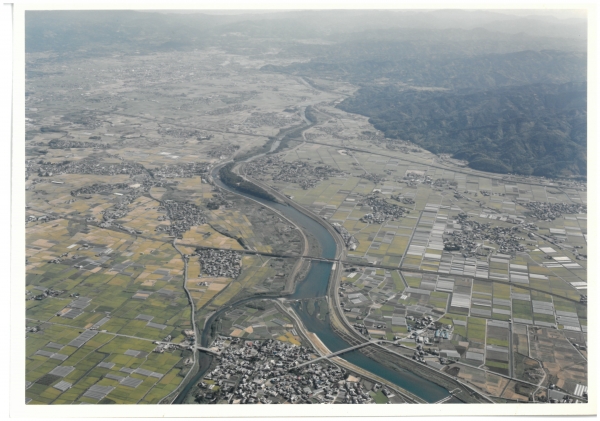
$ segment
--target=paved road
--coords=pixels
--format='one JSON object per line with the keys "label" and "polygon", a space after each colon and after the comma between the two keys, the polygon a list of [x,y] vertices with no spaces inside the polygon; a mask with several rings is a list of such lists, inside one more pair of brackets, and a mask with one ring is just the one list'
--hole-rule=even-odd
{"label": "paved road", "polygon": [[[433,274],[437,274],[437,272],[411,268],[403,268],[400,266],[393,266],[378,264],[369,264],[346,261],[338,258],[332,259],[310,256],[289,255],[283,254],[267,253],[245,250],[239,250],[240,253],[259,255],[281,258],[298,258],[302,257],[307,260],[324,261],[334,263],[342,263],[336,267],[336,273],[342,265],[375,268],[391,270],[399,270],[403,281],[408,288],[408,286],[402,275],[403,272],[408,273]],[[541,292],[569,301],[576,303],[580,303],[579,299],[574,299],[546,290],[534,288],[528,285],[522,284],[515,284],[511,282],[501,280],[478,277],[470,275],[456,275],[461,277],[484,282],[493,282],[517,286],[522,289]],[[219,250],[231,250],[212,247],[206,247],[202,246],[202,248],[207,248]],[[195,245],[189,244],[177,243],[183,246],[198,247]]]}
{"label": "paved road", "polygon": [[[45,321],[41,321],[37,319],[27,318],[25,319],[27,320],[38,323],[41,325],[46,324],[61,326],[71,328],[77,330],[91,330],[89,329],[85,329],[81,327],[65,324],[53,322]],[[102,330],[97,330],[98,333],[103,333],[115,336],[125,337],[135,339],[153,342],[157,340],[155,339],[146,338],[129,335],[120,334],[106,331],[106,332],[100,331]]]}
{"label": "paved road", "polygon": [[345,353],[367,346],[372,344],[371,340],[363,343],[346,348],[317,358],[303,363],[293,367],[289,369],[291,370],[296,369],[316,362],[325,359],[327,359],[338,356]]}
{"label": "paved road", "polygon": [[[551,184],[536,183],[522,179],[495,177],[483,172],[473,171],[465,171],[452,166],[448,166],[439,164],[433,164],[424,160],[407,159],[407,158],[398,154],[388,154],[381,152],[376,152],[359,148],[345,146],[344,149],[362,153],[392,158],[403,161],[422,165],[468,175],[487,178],[493,180],[497,180],[506,183],[517,183],[535,186],[558,188],[558,186]],[[306,143],[318,144],[321,145],[336,148],[340,148],[341,145],[338,145],[321,142],[307,140]]]}

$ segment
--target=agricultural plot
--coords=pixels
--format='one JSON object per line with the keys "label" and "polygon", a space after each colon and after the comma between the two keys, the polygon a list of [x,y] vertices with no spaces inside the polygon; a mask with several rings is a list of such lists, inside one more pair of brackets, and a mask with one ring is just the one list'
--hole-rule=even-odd
{"label": "agricultural plot", "polygon": [[[307,241],[309,254],[318,254],[314,237],[302,235],[290,222],[261,205],[220,190],[209,182],[208,168],[249,153],[265,153],[253,168],[251,160],[241,167],[241,174],[260,180],[330,223],[340,224],[355,241],[349,242],[343,258],[357,269],[343,274],[339,295],[346,319],[371,338],[397,340],[415,349],[420,337],[456,363],[443,370],[487,393],[511,401],[528,399],[531,392],[522,382],[556,384],[558,389],[580,396],[587,384],[587,304],[579,298],[587,292],[587,213],[536,218],[530,202],[587,204],[587,193],[577,183],[485,174],[443,156],[436,156],[408,142],[386,139],[364,116],[346,113],[336,106],[340,91],[350,95],[357,87],[324,79],[318,82],[332,91],[315,89],[296,76],[256,70],[267,64],[289,64],[293,59],[270,54],[249,57],[213,50],[200,50],[188,55],[160,51],[150,61],[137,55],[73,59],[69,69],[47,59],[36,60],[36,71],[28,78],[27,173],[26,315],[29,330],[26,343],[27,397],[29,404],[157,403],[180,384],[189,367],[189,351],[154,352],[154,342],[168,337],[173,344],[184,342],[194,316],[200,327],[213,310],[255,294],[278,294],[291,287],[293,268]],[[275,339],[297,345],[302,342],[290,319],[267,300],[232,309],[223,316],[217,330],[223,335],[247,339]],[[259,252],[265,255],[244,254],[238,278],[206,276],[196,257],[188,259],[185,286],[182,254],[193,255],[197,247]],[[181,232],[168,231],[177,224],[165,201],[193,205],[197,215],[180,214]],[[297,104],[311,104],[319,122],[302,133],[305,112]],[[328,306],[311,301],[300,304],[324,316]],[[62,163],[88,165],[78,173],[61,167]],[[189,291],[197,311],[193,316],[183,287]],[[389,401],[381,392],[371,392],[376,403]],[[431,316],[433,331],[416,323]],[[123,195],[136,196],[123,207]],[[143,75],[128,68],[147,68]],[[107,187],[86,190],[94,184]],[[275,135],[285,139],[275,145]]]}
{"label": "agricultural plot", "polygon": [[[135,338],[152,352],[152,340],[161,340],[168,335],[179,341],[183,340],[182,329],[189,328],[190,320],[189,307],[181,289],[183,264],[170,244],[141,239],[133,240],[126,234],[94,228],[76,229],[66,219],[48,223],[38,224],[28,240],[32,252],[29,257],[27,281],[27,316],[29,325],[38,327],[40,332],[30,333],[27,340],[27,381],[34,383],[28,390],[30,403],[70,403],[79,400],[91,403],[89,396],[103,397],[85,392],[102,378],[87,365],[104,361],[107,354],[99,350],[103,344],[127,337],[133,342]],[[136,393],[122,396],[115,401],[123,403],[137,403],[148,397],[147,403],[155,403],[181,382],[182,377],[177,377],[158,385],[159,379],[143,381],[136,388]],[[168,360],[165,355],[154,367],[163,374],[173,370],[180,357]],[[60,378],[51,373],[53,366],[75,367],[73,371]],[[117,386],[109,394],[114,397],[119,396],[121,386]],[[59,263],[48,263],[48,259],[56,259],[68,252]],[[51,241],[41,239],[49,229]],[[79,332],[90,333],[87,337]]]}
{"label": "agricultural plot", "polygon": [[234,299],[240,299],[248,295],[254,294],[258,292],[268,292],[272,290],[282,290],[284,286],[286,272],[278,272],[277,269],[283,269],[285,264],[290,265],[285,267],[289,268],[294,263],[286,261],[291,259],[282,259],[278,261],[274,258],[269,258],[261,256],[244,256],[242,259],[242,272],[236,279],[226,278],[198,278],[209,286],[201,287],[197,286],[191,293],[196,302],[197,309],[200,309],[206,306],[210,309],[216,309]]}
{"label": "agricultural plot", "polygon": [[[221,209],[213,211],[210,220],[211,228],[230,238],[228,246],[238,248],[241,244],[245,248],[266,253],[301,254],[304,241],[300,232],[286,220],[264,207],[243,199],[235,198],[231,200],[235,205],[228,209]],[[234,240],[239,246],[233,245]]]}
{"label": "agricultural plot", "polygon": [[509,376],[512,370],[508,367],[513,363],[511,361],[509,348],[510,344],[510,337],[509,325],[507,322],[499,321],[488,321],[485,341],[486,345],[486,355],[485,365],[492,371]]}
{"label": "agricultural plot", "polygon": [[[176,388],[184,378],[177,375],[182,367],[182,358],[181,351],[174,351],[163,353],[153,353],[154,346],[151,340],[120,336],[110,333],[97,333],[93,336],[89,335],[79,342],[79,329],[55,325],[50,323],[41,323],[37,332],[29,334],[27,339],[26,374],[27,389],[26,394],[29,404],[125,403],[130,404],[156,403],[165,395]],[[92,393],[102,391],[106,393]]]}
{"label": "agricultural plot", "polygon": [[366,269],[360,272],[353,272],[343,277],[339,293],[345,317],[352,323],[364,324],[367,331],[372,337],[383,337],[390,340],[396,337],[404,337],[410,330],[411,320],[419,319],[425,316],[431,316],[436,319],[446,312],[449,301],[449,293],[435,291],[435,279],[428,275],[418,275],[406,272],[401,276],[398,271],[377,271]]}
{"label": "agricultural plot", "polygon": [[[544,384],[554,384],[558,388],[574,395],[578,384],[587,385],[587,363],[580,351],[578,351],[571,341],[566,338],[564,333],[558,330],[540,327],[529,326],[528,329],[531,357],[540,360],[547,375]],[[580,347],[582,342],[580,337],[575,343]]]}
{"label": "agricultural plot", "polygon": [[509,382],[509,380],[505,378],[492,373],[483,371],[473,367],[469,367],[468,365],[463,365],[459,366],[452,366],[445,370],[448,374],[455,375],[460,379],[466,382],[487,394],[494,396],[500,396]]}
{"label": "agricultural plot", "polygon": [[275,339],[295,345],[301,345],[301,339],[294,327],[291,318],[277,309],[273,302],[264,300],[262,301],[256,301],[249,304],[237,307],[224,314],[217,329],[222,335],[252,340],[255,339]]}
{"label": "agricultural plot", "polygon": [[519,379],[531,383],[538,384],[543,378],[545,374],[540,363],[536,360],[529,357],[529,338],[527,332],[527,326],[521,325],[515,325],[512,327],[513,333],[513,358],[514,376]]}

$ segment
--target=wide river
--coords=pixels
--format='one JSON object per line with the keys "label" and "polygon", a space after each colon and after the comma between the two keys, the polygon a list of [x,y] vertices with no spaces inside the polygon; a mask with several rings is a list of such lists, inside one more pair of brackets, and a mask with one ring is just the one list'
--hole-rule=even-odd
{"label": "wide river", "polygon": [[[429,402],[436,402],[448,396],[450,392],[436,384],[407,371],[398,372],[387,367],[363,354],[357,350],[342,354],[341,358],[398,386]],[[329,258],[336,258],[336,243],[332,236],[321,224],[290,206],[272,202],[232,188],[222,183],[217,175],[217,166],[212,174],[215,184],[224,189],[254,200],[278,211],[316,238],[320,245],[321,251],[320,257]],[[305,278],[297,284],[294,293],[285,297],[291,300],[322,297],[326,296],[332,269],[332,263],[313,261]],[[333,352],[353,346],[337,335],[328,322],[324,322],[316,317],[317,311],[311,316],[305,307],[305,302],[293,302],[292,304],[306,330],[315,333],[327,348]],[[200,371],[181,393],[174,403],[182,403],[186,395],[194,384],[203,376],[211,359],[200,355]],[[211,316],[201,336],[200,342],[202,346],[208,346],[210,326],[214,320],[231,307],[226,306]],[[239,305],[256,298],[248,298],[233,305]]]}

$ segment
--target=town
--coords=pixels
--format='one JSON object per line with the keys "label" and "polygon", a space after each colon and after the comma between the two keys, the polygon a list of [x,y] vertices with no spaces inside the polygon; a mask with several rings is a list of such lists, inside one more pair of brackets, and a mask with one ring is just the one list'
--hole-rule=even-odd
{"label": "town", "polygon": [[77,161],[59,163],[57,164],[41,160],[34,162],[30,159],[26,164],[26,174],[36,172],[41,177],[50,177],[54,175],[67,174],[82,174],[105,175],[112,175],[127,174],[131,176],[144,173],[146,170],[141,164],[124,160],[119,163],[105,164],[100,163],[95,159],[88,158]]}
{"label": "town", "polygon": [[446,230],[449,236],[444,239],[445,250],[459,250],[469,256],[477,254],[487,255],[491,249],[483,244],[484,241],[489,241],[499,245],[498,252],[511,254],[524,251],[525,247],[519,243],[524,237],[517,235],[520,231],[518,226],[507,228],[497,226],[493,227],[491,223],[482,223],[469,219],[468,215],[460,213],[454,223],[454,229]]}
{"label": "town", "polygon": [[189,230],[192,226],[201,225],[207,221],[203,210],[194,204],[184,202],[180,202],[172,200],[165,200],[157,210],[166,212],[166,216],[164,216],[170,220],[170,225],[160,225],[156,227],[156,231],[160,232],[162,231],[166,232],[171,236],[178,238],[185,232]]}
{"label": "town", "polygon": [[298,184],[302,189],[306,190],[315,187],[321,180],[327,180],[331,177],[343,174],[343,172],[334,168],[329,165],[313,165],[309,162],[297,160],[290,162],[283,161],[279,156],[268,156],[252,161],[246,165],[246,174],[254,176],[269,173],[271,169],[273,181],[287,182]]}
{"label": "town", "polygon": [[[314,353],[306,347],[293,345],[270,339],[249,341],[238,338],[221,337],[212,344],[220,350],[215,368],[211,370],[197,386],[196,400],[201,403],[262,404],[338,403],[361,404],[375,403],[372,397],[359,379],[344,369],[322,361],[296,368],[299,364],[314,359]],[[374,383],[373,390],[382,390],[381,385]],[[393,393],[384,388],[386,396],[393,397]]]}
{"label": "town", "polygon": [[365,198],[365,204],[371,207],[372,213],[367,214],[361,218],[361,222],[381,224],[388,220],[396,220],[402,217],[406,213],[410,213],[410,211],[403,207],[390,203],[384,198],[380,196],[379,196],[377,192],[369,195]]}
{"label": "town", "polygon": [[241,254],[235,251],[206,249],[198,248],[193,255],[197,255],[199,259],[202,268],[202,272],[210,276],[221,277],[237,278],[241,271]]}
{"label": "town", "polygon": [[554,203],[533,201],[531,202],[524,202],[523,205],[530,210],[531,216],[539,220],[550,221],[560,217],[564,214],[582,214],[587,213],[587,206],[575,203],[568,204],[566,203]]}

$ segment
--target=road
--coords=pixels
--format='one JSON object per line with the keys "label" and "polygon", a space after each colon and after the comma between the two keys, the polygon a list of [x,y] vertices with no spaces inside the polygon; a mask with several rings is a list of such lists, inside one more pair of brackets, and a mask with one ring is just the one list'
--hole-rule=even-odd
{"label": "road", "polygon": [[509,376],[512,377],[514,376],[514,372],[513,341],[513,323],[508,323],[509,327],[509,345],[508,349],[509,355]]}
{"label": "road", "polygon": [[[424,369],[428,369],[434,371],[438,375],[445,377],[462,386],[471,393],[478,394],[476,395],[480,396],[491,403],[496,403],[486,395],[476,390],[471,386],[458,379],[451,376],[443,372],[432,368],[424,364],[419,363]],[[406,360],[413,363],[412,359],[406,356],[384,346],[385,342],[386,343],[390,344],[390,341],[377,341],[372,343],[388,352]]]}
{"label": "road", "polygon": [[[375,268],[391,270],[399,270],[403,281],[406,287],[409,287],[401,273],[437,274],[437,272],[411,268],[404,268],[400,266],[394,266],[378,264],[369,264],[353,262],[336,258],[331,259],[312,256],[301,256],[293,254],[289,254],[267,253],[249,250],[236,250],[239,252],[245,254],[261,255],[266,257],[289,258],[302,258],[306,260],[322,261],[340,264],[336,268],[337,273],[343,265],[349,266]],[[574,299],[546,290],[535,288],[525,284],[518,284],[517,286],[521,289],[540,292],[560,298],[575,303],[580,303],[579,299]],[[516,285],[509,281],[479,277],[470,275],[458,275],[463,278],[491,283],[497,283],[509,285]],[[178,243],[179,245],[191,247],[197,247],[218,250],[231,250],[214,247],[208,247],[185,243]]]}
{"label": "road", "polygon": [[[191,316],[192,329],[197,343],[199,337],[196,323],[195,312],[195,306],[192,295],[187,287],[187,282],[188,260],[177,246],[175,238],[172,244],[175,249],[181,256],[184,263],[183,282],[183,287],[186,293],[191,309]],[[199,364],[198,359],[198,353],[196,348],[194,348],[193,357],[193,364],[178,387],[158,402],[161,403],[180,390],[180,389],[185,387],[190,375],[195,372],[196,366]]]}
{"label": "road", "polygon": [[[402,262],[400,263],[399,267],[394,267],[383,265],[367,265],[351,262],[344,261],[341,263],[357,266],[365,266],[393,270],[401,269],[407,272],[418,273],[432,273],[432,272],[415,269],[402,269]],[[248,180],[270,191],[288,204],[294,203],[286,197],[265,184],[256,180],[247,177]],[[293,284],[293,279],[301,266],[301,262],[297,262],[299,263],[294,267],[293,272],[286,283],[286,290],[290,291]],[[296,226],[303,235],[305,243],[305,249],[303,254],[308,259],[324,261],[339,261],[339,259],[325,259],[316,257],[306,256],[306,248],[307,240],[302,230]],[[486,282],[495,282],[511,284],[508,282],[497,280],[492,281],[486,278],[481,278],[464,275],[468,278]],[[388,155],[360,149],[354,148],[347,148],[367,153],[398,158],[394,155]],[[280,255],[264,253],[264,255],[274,257],[282,257],[297,258],[300,256],[294,255]],[[320,217],[305,209],[302,210],[313,218],[322,222]],[[83,218],[63,215],[62,218],[75,220],[83,222]],[[30,209],[56,216],[56,213],[30,207]],[[149,236],[139,235],[134,236],[155,241],[158,239]],[[335,231],[330,230],[337,242],[341,240]],[[337,146],[321,142],[307,141],[309,143],[321,144],[328,146]],[[547,291],[539,290],[534,288],[522,286],[526,289],[547,293]],[[578,300],[572,299],[557,295],[558,296],[572,302],[579,302]],[[249,254],[261,254],[261,253],[249,251],[240,251]],[[121,233],[126,231],[114,228],[108,228]],[[488,176],[489,179],[505,180],[501,178]],[[525,183],[525,184],[546,186],[542,184]],[[403,262],[408,248],[408,246],[402,257]],[[346,251],[342,241],[341,251]],[[415,234],[413,230],[409,244]],[[219,167],[229,162],[227,161],[218,166]],[[562,248],[560,245],[556,244],[558,248]],[[550,240],[542,236],[546,241]],[[293,223],[284,217],[288,222]],[[330,228],[328,223],[326,228]],[[300,208],[298,205],[293,207]],[[447,169],[446,167],[439,167]]]}
{"label": "road", "polygon": [[[353,147],[344,146],[344,149],[362,153],[393,158],[398,160],[422,165],[454,172],[457,173],[479,177],[484,177],[492,180],[496,180],[505,183],[517,183],[535,186],[559,188],[557,185],[551,184],[534,183],[525,179],[517,179],[513,177],[507,178],[490,176],[490,174],[474,170],[472,171],[468,171],[462,170],[453,166],[449,166],[438,164],[433,164],[424,160],[407,159],[404,155],[400,156],[400,154],[388,154],[381,152],[376,152],[369,150]],[[334,148],[340,148],[342,145],[338,145],[321,142],[305,140],[308,143],[317,144]]]}
{"label": "road", "polygon": [[[46,324],[61,326],[78,330],[91,330],[89,329],[85,329],[81,327],[65,324],[53,322],[37,320],[37,319],[26,318],[26,320],[38,323],[41,325]],[[152,342],[156,341],[156,339],[145,338],[136,336],[120,334],[106,331],[97,330],[97,332],[110,335],[122,337]]]}
{"label": "road", "polygon": [[[404,398],[408,403],[425,403],[422,399],[405,391],[402,391],[390,382],[356,366],[353,364],[340,358],[336,358],[331,362],[372,381],[376,383],[380,383],[386,385],[388,388]],[[319,341],[317,336],[306,331],[300,319],[292,309],[285,306],[283,304],[280,300],[275,300],[276,307],[281,311],[292,319],[295,327],[299,334],[307,340],[321,357],[327,352],[331,353],[320,340]],[[309,361],[314,363],[315,360]]]}

